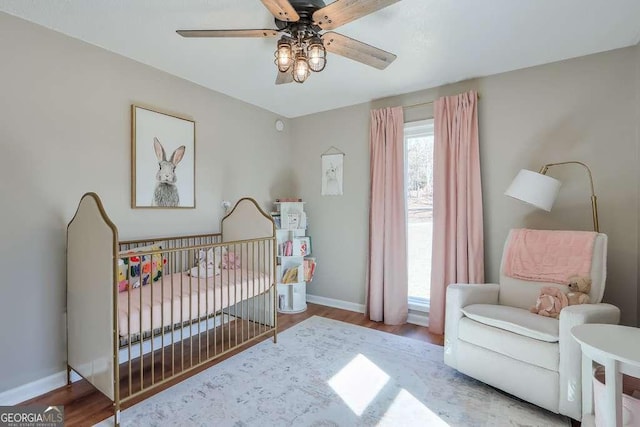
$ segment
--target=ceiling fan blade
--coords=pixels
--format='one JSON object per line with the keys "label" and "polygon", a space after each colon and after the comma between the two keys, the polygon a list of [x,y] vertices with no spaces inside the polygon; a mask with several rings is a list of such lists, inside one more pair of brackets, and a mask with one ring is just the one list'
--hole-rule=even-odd
{"label": "ceiling fan blade", "polygon": [[326,50],[328,51],[365,64],[381,70],[384,69],[398,57],[393,54],[335,32],[327,32],[321,36]]}
{"label": "ceiling fan blade", "polygon": [[312,17],[315,24],[326,30],[331,30],[352,21],[384,8],[401,0],[336,0],[336,1],[314,12]]}
{"label": "ceiling fan blade", "polygon": [[278,34],[278,30],[272,29],[238,29],[236,30],[178,30],[175,32],[184,37],[257,37],[261,38],[268,37],[276,37]]}
{"label": "ceiling fan blade", "polygon": [[261,0],[264,5],[278,20],[291,22],[295,22],[300,19],[299,15],[288,0]]}
{"label": "ceiling fan blade", "polygon": [[278,71],[278,74],[275,83],[277,85],[292,83],[293,81],[293,76],[291,72],[282,72]]}

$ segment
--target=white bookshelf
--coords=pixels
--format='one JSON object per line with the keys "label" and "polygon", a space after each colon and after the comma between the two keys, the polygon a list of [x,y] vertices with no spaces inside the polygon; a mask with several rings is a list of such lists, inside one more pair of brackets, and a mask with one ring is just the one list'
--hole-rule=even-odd
{"label": "white bookshelf", "polygon": [[[276,277],[277,283],[277,305],[279,313],[298,313],[303,312],[307,309],[306,296],[306,283],[304,279],[304,261],[305,255],[301,252],[300,241],[297,237],[305,237],[306,229],[306,215],[304,211],[304,202],[275,202],[276,211],[271,213],[274,217],[279,215],[279,221],[276,221],[276,236],[278,248]],[[283,283],[283,278],[289,270],[297,267],[297,273],[292,282]],[[284,255],[283,244],[291,241],[291,255]]]}

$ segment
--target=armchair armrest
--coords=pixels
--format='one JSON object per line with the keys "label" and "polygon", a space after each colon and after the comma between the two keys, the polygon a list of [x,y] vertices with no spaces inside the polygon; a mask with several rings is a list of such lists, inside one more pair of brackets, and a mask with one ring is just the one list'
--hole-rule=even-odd
{"label": "armchair armrest", "polygon": [[560,363],[559,367],[560,387],[560,412],[568,415],[577,420],[582,418],[582,406],[581,401],[582,391],[581,350],[580,346],[571,335],[571,330],[574,326],[591,323],[617,324],[620,319],[620,309],[610,304],[599,303],[601,304],[585,304],[566,307],[560,312],[559,321],[559,339]]}
{"label": "armchair armrest", "polygon": [[497,284],[452,284],[447,287],[447,294],[446,298],[447,308],[448,312],[450,308],[455,307],[459,309],[472,304],[498,304],[498,299],[500,286]]}
{"label": "armchair armrest", "polygon": [[453,368],[457,369],[457,355],[458,325],[460,320],[463,316],[461,309],[472,304],[498,304],[499,288],[499,284],[450,284],[447,288],[446,294],[444,356],[445,363]]}

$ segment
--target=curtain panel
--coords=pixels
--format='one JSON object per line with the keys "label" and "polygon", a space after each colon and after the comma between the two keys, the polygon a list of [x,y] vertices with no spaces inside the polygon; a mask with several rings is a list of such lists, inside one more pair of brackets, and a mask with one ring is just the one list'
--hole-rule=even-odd
{"label": "curtain panel", "polygon": [[484,283],[483,213],[480,166],[477,103],[478,97],[475,90],[459,95],[440,98],[434,102],[434,161],[433,236],[429,328],[432,333],[442,334],[444,330],[446,287],[453,283]]}
{"label": "curtain panel", "polygon": [[385,324],[394,325],[406,323],[408,312],[407,232],[405,205],[404,182],[404,123],[402,106],[371,111],[370,146],[370,186],[369,249],[367,306],[367,314],[371,320],[384,322]]}

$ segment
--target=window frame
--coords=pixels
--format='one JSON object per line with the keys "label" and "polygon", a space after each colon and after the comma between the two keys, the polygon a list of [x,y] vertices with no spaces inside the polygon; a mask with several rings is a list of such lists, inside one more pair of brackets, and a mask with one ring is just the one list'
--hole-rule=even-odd
{"label": "window frame", "polygon": [[[408,122],[404,122],[403,150],[404,154],[404,164],[408,166],[407,138],[417,137],[425,135],[434,135],[434,118],[415,121]],[[430,305],[430,299],[412,296],[408,296],[408,308],[411,310],[420,312],[429,313]],[[404,174],[405,213],[408,217],[408,200],[406,196],[408,193],[407,189],[408,181],[408,167],[405,167]],[[407,237],[408,235],[408,221],[407,223]],[[407,263],[407,270],[408,268],[408,261]]]}

